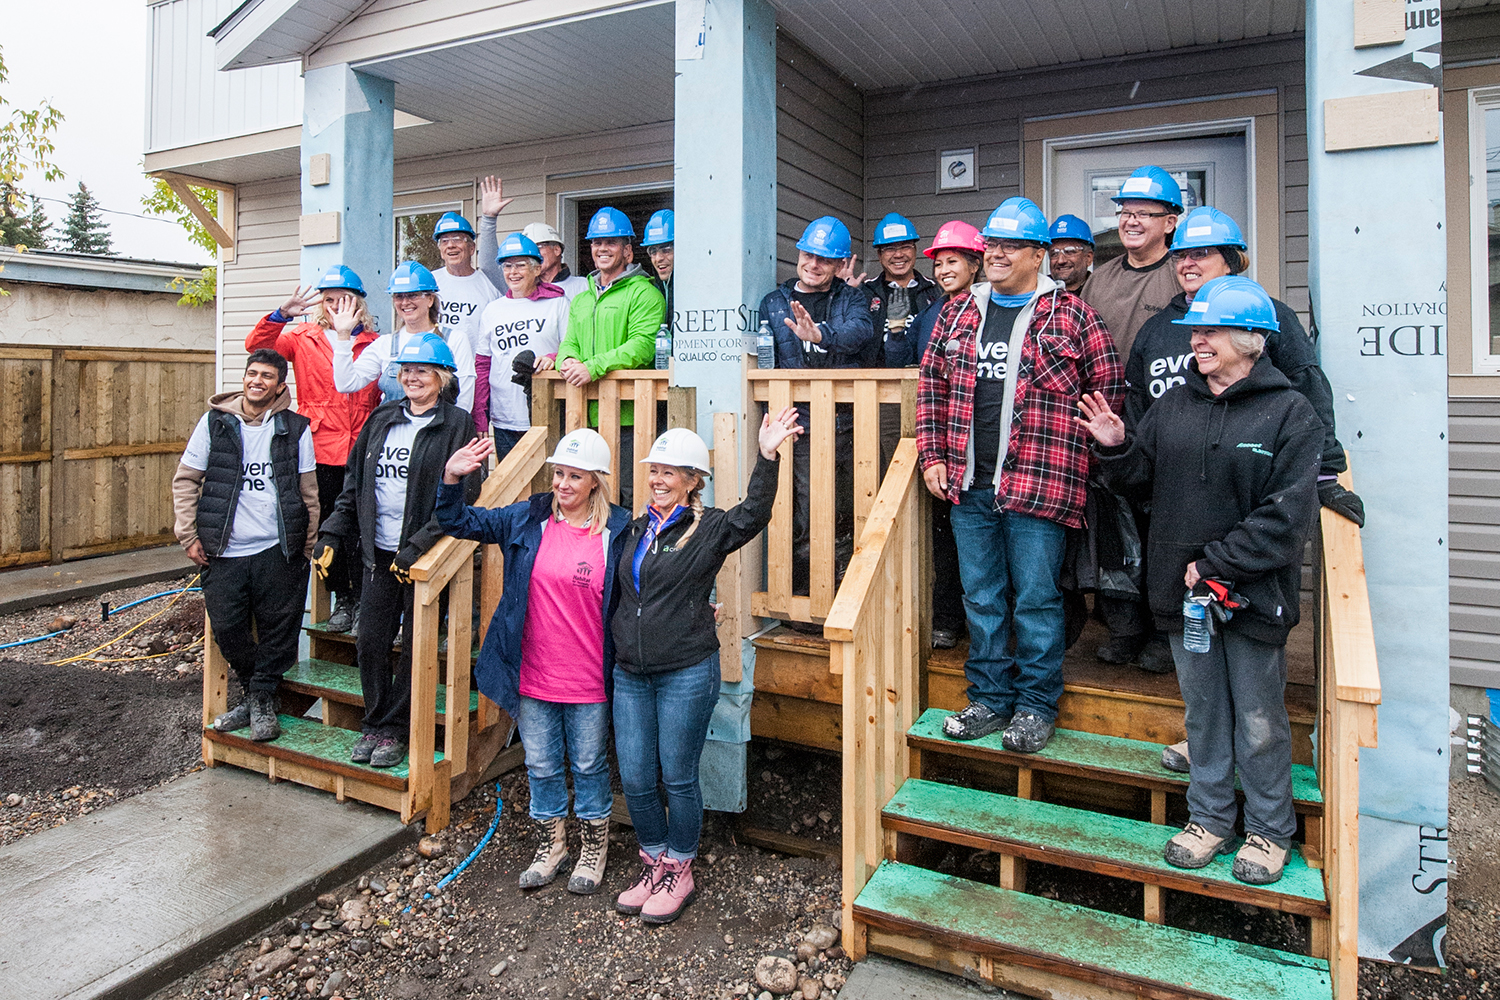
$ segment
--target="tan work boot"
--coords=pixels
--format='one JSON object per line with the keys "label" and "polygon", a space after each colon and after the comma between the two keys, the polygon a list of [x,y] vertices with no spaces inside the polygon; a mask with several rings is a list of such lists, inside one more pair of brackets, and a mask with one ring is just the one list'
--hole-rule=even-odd
{"label": "tan work boot", "polygon": [[581,836],[580,855],[567,886],[569,892],[586,895],[595,893],[601,886],[607,862],[608,846],[609,818],[595,820],[585,820],[580,823]]}
{"label": "tan work boot", "polygon": [[1278,845],[1257,833],[1250,833],[1237,854],[1232,867],[1232,874],[1235,879],[1253,885],[1267,885],[1279,881],[1289,852],[1288,848]]}
{"label": "tan work boot", "polygon": [[1229,853],[1234,849],[1230,839],[1215,836],[1197,823],[1190,820],[1184,829],[1168,841],[1164,849],[1164,859],[1175,867],[1193,869],[1206,867],[1219,855]]}
{"label": "tan work boot", "polygon": [[1163,768],[1180,773],[1190,773],[1190,759],[1188,741],[1184,740],[1178,743],[1163,748],[1161,755],[1161,764]]}
{"label": "tan work boot", "polygon": [[565,822],[562,817],[544,820],[533,820],[533,828],[538,842],[532,865],[519,876],[519,886],[524,889],[538,888],[550,884],[555,878],[560,868],[568,863],[570,856],[566,846]]}

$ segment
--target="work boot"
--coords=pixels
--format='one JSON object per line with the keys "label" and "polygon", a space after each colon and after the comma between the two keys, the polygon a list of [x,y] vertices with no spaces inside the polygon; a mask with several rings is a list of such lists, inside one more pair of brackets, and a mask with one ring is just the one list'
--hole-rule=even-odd
{"label": "work boot", "polygon": [[1016,713],[1002,735],[1002,743],[1005,749],[1013,752],[1034,753],[1044,748],[1055,731],[1054,723],[1033,712],[1021,711]]}
{"label": "work boot", "polygon": [[641,875],[630,888],[615,897],[615,909],[633,916],[641,912],[641,908],[656,890],[656,883],[661,880],[661,864],[668,856],[664,850],[660,858],[654,858],[642,850],[641,855]]}
{"label": "work boot", "polygon": [[1096,658],[1102,662],[1117,665],[1124,665],[1133,662],[1141,649],[1141,642],[1139,636],[1128,636],[1124,637],[1112,637],[1106,644],[1096,648]]}
{"label": "work boot", "polygon": [[576,894],[587,895],[595,893],[602,883],[607,862],[608,846],[609,818],[595,820],[585,820],[580,823],[581,842],[579,858],[567,885],[568,891]]}
{"label": "work boot", "polygon": [[542,820],[533,819],[533,826],[538,842],[532,863],[519,877],[519,886],[523,889],[535,889],[549,884],[555,879],[558,872],[571,858],[566,845],[565,820],[561,817]]}
{"label": "work boot", "polygon": [[1268,885],[1280,880],[1289,850],[1256,833],[1249,833],[1244,844],[1237,854],[1232,867],[1232,874],[1235,879],[1253,885]]}
{"label": "work boot", "polygon": [[351,749],[350,760],[355,763],[367,764],[371,762],[373,752],[379,742],[379,735],[372,733],[363,733]]}
{"label": "work boot", "polygon": [[267,691],[252,691],[248,697],[251,734],[252,741],[263,742],[274,740],[280,736],[281,730],[277,713],[278,706],[275,694]]}
{"label": "work boot", "polygon": [[249,699],[248,695],[236,707],[216,717],[211,725],[216,732],[225,733],[232,732],[244,729],[250,726],[251,722]]}
{"label": "work boot", "polygon": [[1156,674],[1167,674],[1175,671],[1175,666],[1170,647],[1166,640],[1159,635],[1149,640],[1141,650],[1137,664],[1140,669],[1146,672]]}
{"label": "work boot", "polygon": [[1005,727],[1010,721],[984,705],[971,701],[961,712],[949,716],[943,721],[943,734],[951,739],[972,740],[980,738]]}
{"label": "work boot", "polygon": [[393,767],[399,765],[407,758],[407,746],[404,740],[391,736],[384,736],[379,738],[371,754],[369,764],[376,768]]}
{"label": "work boot", "polygon": [[950,649],[956,647],[958,640],[958,634],[956,630],[942,627],[934,627],[932,631],[932,646],[936,649]]}
{"label": "work boot", "polygon": [[325,625],[327,631],[337,633],[347,633],[353,628],[355,615],[355,603],[348,595],[336,594],[334,608]]}
{"label": "work boot", "polygon": [[1178,743],[1163,748],[1161,755],[1161,764],[1163,768],[1180,773],[1190,773],[1190,761],[1188,741],[1184,740]]}
{"label": "work boot", "polygon": [[692,869],[693,860],[676,861],[664,855],[661,862],[661,873],[654,890],[641,911],[642,921],[649,924],[665,924],[674,921],[696,894]]}
{"label": "work boot", "polygon": [[1195,869],[1206,867],[1219,855],[1229,853],[1234,849],[1231,840],[1214,835],[1197,823],[1190,820],[1184,829],[1169,840],[1165,846],[1163,855],[1168,864],[1178,868]]}

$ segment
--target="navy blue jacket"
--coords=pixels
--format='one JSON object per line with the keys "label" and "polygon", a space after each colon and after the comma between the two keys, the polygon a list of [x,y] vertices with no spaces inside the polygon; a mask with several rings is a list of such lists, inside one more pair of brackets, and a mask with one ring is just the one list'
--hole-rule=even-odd
{"label": "navy blue jacket", "polygon": [[803,343],[784,322],[791,317],[791,301],[797,278],[792,278],[765,296],[760,303],[759,318],[769,323],[775,340],[776,368],[851,368],[876,367],[876,358],[881,346],[871,318],[871,301],[863,291],[834,278],[828,320],[818,325],[823,341],[804,350]]}
{"label": "navy blue jacket", "polygon": [[942,307],[948,300],[946,295],[940,294],[913,318],[904,338],[898,340],[892,339],[885,343],[885,357],[886,367],[894,368],[918,366],[926,350]]}
{"label": "navy blue jacket", "polygon": [[[543,525],[552,513],[552,493],[536,493],[528,499],[497,510],[465,505],[462,485],[439,484],[435,514],[444,531],[455,537],[500,545],[504,559],[504,590],[487,632],[474,672],[475,687],[515,718],[519,709],[519,677],[531,571],[541,542]],[[609,545],[603,589],[603,672],[607,698],[611,694],[614,654],[610,622],[618,598],[615,577],[631,515],[625,508],[612,504],[608,521]]]}

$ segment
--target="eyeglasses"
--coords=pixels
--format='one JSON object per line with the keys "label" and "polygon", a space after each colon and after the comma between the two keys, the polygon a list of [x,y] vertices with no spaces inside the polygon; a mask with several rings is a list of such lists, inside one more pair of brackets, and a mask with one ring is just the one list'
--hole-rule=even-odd
{"label": "eyeglasses", "polygon": [[1050,248],[1048,252],[1051,257],[1056,258],[1068,258],[1080,256],[1089,249],[1082,247],[1059,247],[1055,246]]}
{"label": "eyeglasses", "polygon": [[412,375],[423,376],[436,374],[437,369],[426,364],[410,363],[405,363],[401,365],[401,373],[404,375]]}
{"label": "eyeglasses", "polygon": [[991,238],[985,240],[986,250],[996,250],[1008,256],[1016,254],[1029,249],[1036,249],[1040,246],[1033,242]]}
{"label": "eyeglasses", "polygon": [[465,234],[445,234],[436,240],[438,246],[459,245],[473,238]]}
{"label": "eyeglasses", "polygon": [[1173,260],[1185,260],[1202,261],[1219,253],[1218,248],[1208,247],[1201,247],[1172,251]]}
{"label": "eyeglasses", "polygon": [[393,293],[392,300],[399,303],[404,302],[416,301],[423,297],[432,293],[423,292],[410,292],[406,293]]}
{"label": "eyeglasses", "polygon": [[1174,216],[1178,213],[1167,211],[1152,212],[1129,210],[1116,210],[1116,218],[1123,221],[1137,220],[1142,221],[1153,218],[1160,218],[1170,216]]}

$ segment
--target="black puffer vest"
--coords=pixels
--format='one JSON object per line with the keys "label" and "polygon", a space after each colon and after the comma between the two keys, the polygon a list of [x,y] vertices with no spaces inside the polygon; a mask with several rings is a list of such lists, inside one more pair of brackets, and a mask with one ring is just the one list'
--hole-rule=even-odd
{"label": "black puffer vest", "polygon": [[[197,511],[196,528],[206,554],[218,557],[228,546],[241,489],[243,458],[239,416],[215,409],[209,416],[210,454]],[[276,424],[271,446],[272,472],[277,494],[278,528],[282,553],[288,560],[302,552],[309,527],[309,512],[302,498],[298,468],[299,441],[309,422],[308,418],[289,410],[283,410],[267,417]]]}

